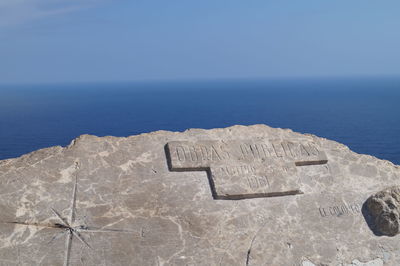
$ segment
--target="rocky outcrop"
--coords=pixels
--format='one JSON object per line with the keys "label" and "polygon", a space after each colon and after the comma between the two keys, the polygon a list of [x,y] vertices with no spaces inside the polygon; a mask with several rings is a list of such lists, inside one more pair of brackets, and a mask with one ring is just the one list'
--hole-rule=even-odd
{"label": "rocky outcrop", "polygon": [[377,230],[384,235],[394,236],[400,233],[400,187],[396,186],[385,189],[371,196],[367,201],[367,205],[370,212],[373,217],[375,224]]}
{"label": "rocky outcrop", "polygon": [[[161,131],[123,138],[84,135],[75,140],[67,147],[54,147],[37,151],[14,159],[0,161],[0,265],[278,265],[400,265],[399,236],[379,236],[369,227],[369,218],[365,211],[366,200],[373,194],[388,187],[400,185],[400,170],[398,166],[371,156],[356,154],[340,143],[311,135],[259,125],[207,130],[193,129],[182,132]],[[392,235],[398,231],[394,219],[386,219],[384,214],[396,209],[397,191],[392,189],[370,200],[372,213],[377,214],[379,229]]]}

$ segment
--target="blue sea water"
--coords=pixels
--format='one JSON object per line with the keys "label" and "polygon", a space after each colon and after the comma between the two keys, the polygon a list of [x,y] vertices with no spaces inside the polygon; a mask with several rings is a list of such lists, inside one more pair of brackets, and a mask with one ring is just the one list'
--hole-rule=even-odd
{"label": "blue sea water", "polygon": [[301,133],[310,133],[343,143],[356,152],[368,154],[400,164],[400,78],[353,79],[320,79],[274,80],[267,81],[257,80],[206,81],[88,84],[16,86],[0,85],[0,159],[12,158],[42,148],[57,145],[67,145],[76,137],[82,134],[125,136],[162,129],[176,131],[182,131],[188,128],[206,128],[225,127],[237,124],[247,125],[263,123],[273,127],[290,128]]}

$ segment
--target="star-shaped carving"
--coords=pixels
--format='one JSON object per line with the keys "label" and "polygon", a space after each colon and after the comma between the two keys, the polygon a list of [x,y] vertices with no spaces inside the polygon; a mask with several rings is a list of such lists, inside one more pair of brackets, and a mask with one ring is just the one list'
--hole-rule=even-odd
{"label": "star-shaped carving", "polygon": [[55,215],[59,222],[52,224],[29,223],[27,222],[7,222],[9,223],[22,225],[29,226],[52,228],[61,229],[62,231],[54,236],[49,242],[50,243],[59,238],[66,235],[65,245],[64,266],[70,265],[69,264],[71,253],[71,245],[74,238],[76,238],[84,245],[90,249],[93,249],[81,234],[86,233],[129,233],[138,234],[138,232],[128,230],[107,228],[108,229],[102,228],[92,227],[80,224],[75,223],[76,200],[77,196],[78,181],[78,177],[77,172],[79,168],[79,164],[76,162],[75,167],[76,171],[73,190],[71,200],[71,204],[69,209],[70,213],[69,217],[65,218],[54,208],[50,208],[51,212]]}

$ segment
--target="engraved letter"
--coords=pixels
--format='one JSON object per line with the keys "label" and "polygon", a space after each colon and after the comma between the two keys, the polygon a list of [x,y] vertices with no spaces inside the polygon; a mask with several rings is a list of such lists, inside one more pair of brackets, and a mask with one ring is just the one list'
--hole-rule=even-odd
{"label": "engraved letter", "polygon": [[186,157],[185,155],[185,151],[183,147],[181,146],[177,146],[176,149],[177,156],[179,161],[185,161]]}
{"label": "engraved letter", "polygon": [[219,160],[221,160],[221,157],[218,153],[218,152],[214,146],[212,144],[211,149],[211,153],[212,161],[214,161],[214,157],[215,158]]}
{"label": "engraved letter", "polygon": [[193,146],[189,148],[189,153],[192,161],[197,161],[198,159],[198,157],[196,151],[195,146]]}
{"label": "engraved letter", "polygon": [[272,145],[274,149],[276,156],[277,157],[283,157],[283,149],[281,145],[274,143]]}
{"label": "engraved letter", "polygon": [[326,217],[327,216],[326,212],[324,208],[319,208],[320,215],[323,217]]}

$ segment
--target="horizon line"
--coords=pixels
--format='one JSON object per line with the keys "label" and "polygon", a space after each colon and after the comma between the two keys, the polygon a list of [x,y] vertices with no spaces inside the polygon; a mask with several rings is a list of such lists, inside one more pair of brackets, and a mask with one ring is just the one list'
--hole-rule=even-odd
{"label": "horizon line", "polygon": [[124,80],[102,80],[94,81],[96,80],[78,81],[65,81],[21,82],[0,82],[0,87],[7,86],[13,86],[17,87],[28,86],[41,86],[64,85],[94,85],[125,84],[139,84],[176,83],[197,82],[201,83],[208,82],[233,82],[272,81],[285,81],[330,80],[347,80],[364,79],[368,80],[375,79],[400,79],[400,74],[393,74],[389,75],[340,75],[332,76],[328,75],[314,76],[287,76],[265,77],[227,77],[205,78],[197,77],[199,78],[156,78]]}

